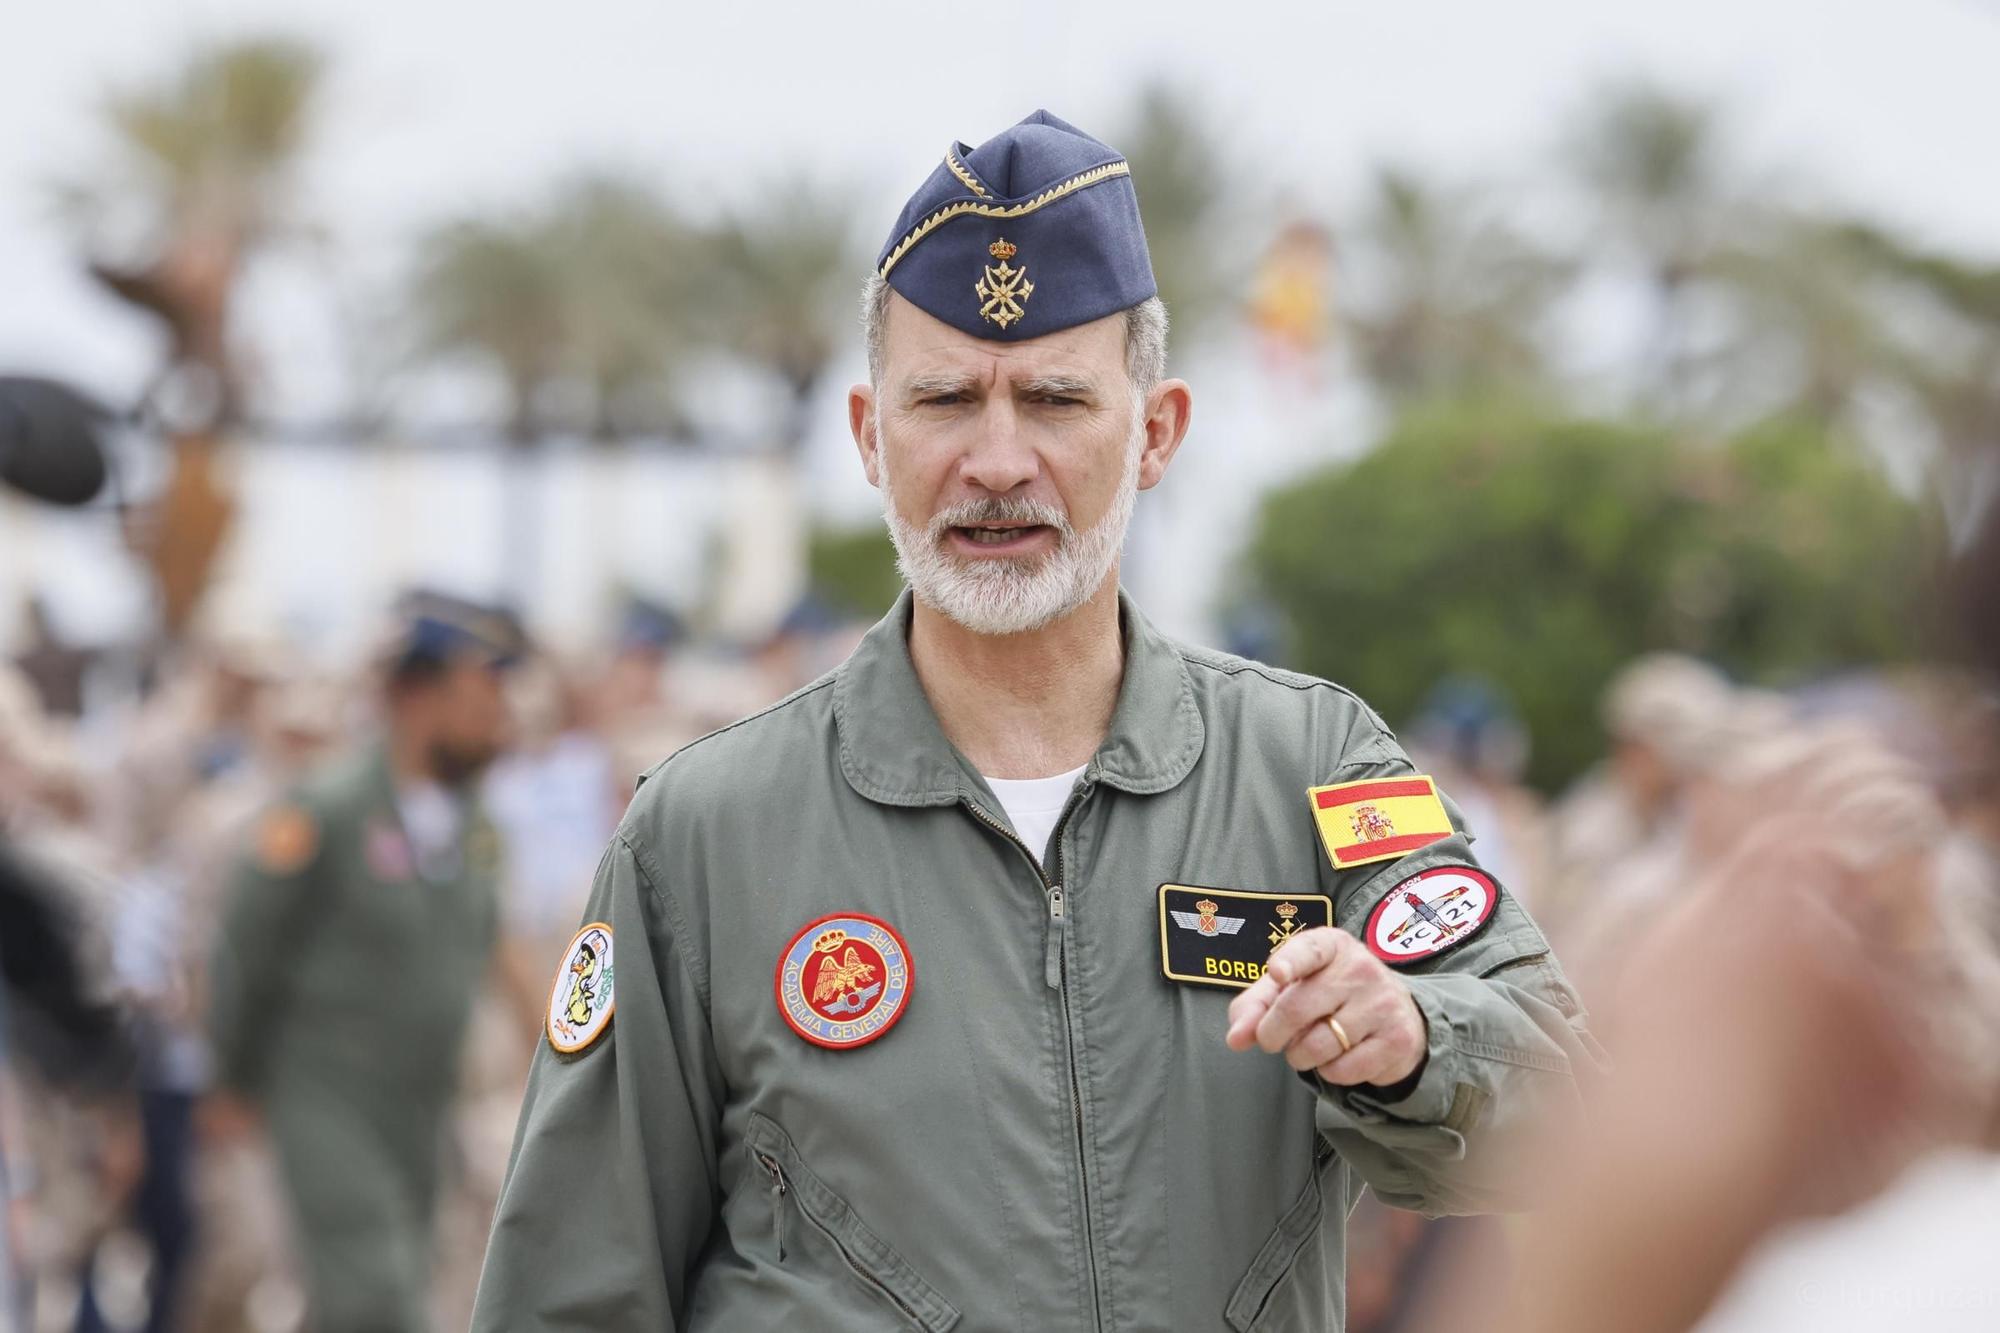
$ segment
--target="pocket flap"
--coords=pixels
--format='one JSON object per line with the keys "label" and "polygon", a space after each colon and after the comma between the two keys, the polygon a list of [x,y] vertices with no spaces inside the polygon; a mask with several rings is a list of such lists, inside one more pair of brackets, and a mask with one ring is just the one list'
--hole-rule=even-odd
{"label": "pocket flap", "polygon": [[805,1165],[788,1134],[770,1118],[752,1110],[745,1131],[745,1143],[753,1152],[777,1159],[786,1174],[796,1203],[809,1222],[823,1230],[862,1277],[878,1286],[931,1333],[946,1333],[959,1321],[960,1313],[900,1256],[857,1217],[850,1205]]}
{"label": "pocket flap", "polygon": [[1290,1271],[1303,1245],[1315,1234],[1324,1209],[1321,1173],[1331,1154],[1316,1150],[1310,1178],[1297,1200],[1278,1222],[1233,1293],[1223,1312],[1230,1326],[1239,1333],[1248,1333],[1281,1279]]}

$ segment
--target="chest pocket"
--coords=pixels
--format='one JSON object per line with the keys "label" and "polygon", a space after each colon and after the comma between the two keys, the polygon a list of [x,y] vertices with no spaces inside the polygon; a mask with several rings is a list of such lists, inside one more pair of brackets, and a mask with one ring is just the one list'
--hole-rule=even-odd
{"label": "chest pocket", "polygon": [[817,1240],[829,1244],[858,1282],[896,1311],[909,1325],[935,1333],[946,1333],[958,1323],[961,1314],[852,1212],[852,1208],[805,1165],[788,1135],[771,1119],[752,1111],[745,1132],[745,1142],[771,1188],[778,1262],[798,1261],[797,1246]]}

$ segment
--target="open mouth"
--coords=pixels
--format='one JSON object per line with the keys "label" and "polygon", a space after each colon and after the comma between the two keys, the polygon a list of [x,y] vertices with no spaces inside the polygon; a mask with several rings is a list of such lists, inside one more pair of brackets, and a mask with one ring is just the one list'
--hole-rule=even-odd
{"label": "open mouth", "polygon": [[993,553],[1017,551],[1038,543],[1045,536],[1053,536],[1053,529],[1044,524],[981,524],[950,527],[949,531],[955,544]]}

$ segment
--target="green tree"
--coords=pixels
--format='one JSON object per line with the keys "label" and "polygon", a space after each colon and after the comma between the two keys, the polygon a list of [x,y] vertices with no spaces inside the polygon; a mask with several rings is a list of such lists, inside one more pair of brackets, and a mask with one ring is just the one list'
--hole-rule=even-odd
{"label": "green tree", "polygon": [[895,552],[886,529],[879,520],[851,527],[819,527],[809,538],[810,583],[834,608],[853,616],[872,619],[884,615],[904,585],[895,562]]}
{"label": "green tree", "polygon": [[89,255],[90,272],[110,291],[162,321],[169,334],[168,361],[154,385],[179,383],[208,408],[196,418],[201,426],[228,426],[240,417],[245,377],[229,338],[233,298],[248,261],[298,224],[292,213],[296,168],[317,110],[323,64],[312,48],[289,40],[259,39],[206,47],[162,79],[116,91],[103,106],[113,154],[99,171],[67,181],[61,188],[64,211]]}
{"label": "green tree", "polygon": [[1379,169],[1356,231],[1348,321],[1364,370],[1376,387],[1396,403],[1477,395],[1506,385],[1519,392],[1540,384],[1547,376],[1540,329],[1569,277],[1568,266],[1483,210],[1471,196],[1430,187],[1405,171]]}
{"label": "green tree", "polygon": [[777,444],[786,455],[797,456],[814,426],[813,399],[830,362],[853,328],[866,260],[858,254],[849,220],[856,213],[837,192],[826,188],[801,188],[795,173],[774,181],[747,205],[730,213],[704,240],[697,292],[711,341],[768,373],[781,391]]}
{"label": "green tree", "polygon": [[[538,208],[514,216],[474,217],[442,225],[421,241],[411,297],[425,355],[468,355],[491,366],[506,387],[509,438],[520,446],[558,425],[586,429],[600,438],[675,426],[673,364],[694,340],[692,272],[700,261],[693,230],[647,189],[606,175],[568,182]],[[570,420],[548,407],[554,389],[577,387],[586,405]]]}
{"label": "green tree", "polygon": [[1768,226],[1746,228],[1745,239],[1712,252],[1704,271],[1728,302],[1734,328],[1709,364],[1720,387],[1720,407],[1747,403],[1757,412],[1793,412],[1830,429],[1853,431],[1863,395],[1896,374],[1899,355],[1890,328],[1879,269],[1845,228],[1810,215],[1773,219]]}
{"label": "green tree", "polygon": [[1725,152],[1720,117],[1713,107],[1648,82],[1621,82],[1601,86],[1572,120],[1579,129],[1562,145],[1572,173],[1599,204],[1612,251],[1640,265],[1655,299],[1653,344],[1645,374],[1647,389],[1670,407],[1679,408],[1688,370],[1689,295],[1721,240],[1741,222],[1733,168]]}
{"label": "green tree", "polygon": [[1379,449],[1271,494],[1247,555],[1252,585],[1283,614],[1298,666],[1355,688],[1393,721],[1407,719],[1436,680],[1473,670],[1489,676],[1510,694],[1535,738],[1530,778],[1548,789],[1564,784],[1603,750],[1597,710],[1604,685],[1621,664],[1645,650],[1671,648],[1703,654],[1748,679],[1775,683],[1912,653],[1929,536],[1918,510],[1865,464],[1809,422],[1773,421],[1717,446],[1689,447],[1659,428],[1568,419],[1495,405],[1412,414]]}
{"label": "green tree", "polygon": [[590,431],[601,440],[637,433],[680,433],[676,365],[698,343],[696,270],[702,261],[700,240],[693,227],[648,189],[610,175],[578,179],[560,193],[543,228],[546,245],[554,251],[565,334],[564,373],[588,390]]}
{"label": "green tree", "polygon": [[1942,454],[1939,483],[1948,501],[1978,488],[1978,478],[2000,461],[2000,265],[1975,262],[1917,247],[1875,227],[1848,223],[1842,230],[1845,239],[1880,274],[1898,283],[1903,295],[1914,295],[1925,318],[1899,337],[1895,357],[1897,374],[1931,420]]}
{"label": "green tree", "polygon": [[516,446],[530,445],[541,432],[538,395],[561,361],[567,329],[561,265],[538,225],[529,221],[468,219],[440,227],[421,242],[413,294],[425,353],[467,355],[487,362],[500,376],[507,396],[507,435]]}
{"label": "green tree", "polygon": [[1221,239],[1221,202],[1233,196],[1237,174],[1212,127],[1215,122],[1176,85],[1156,80],[1140,90],[1127,132],[1118,141],[1124,151],[1145,221],[1148,248],[1159,290],[1180,341],[1189,342],[1230,305],[1231,275],[1224,260],[1230,249]]}

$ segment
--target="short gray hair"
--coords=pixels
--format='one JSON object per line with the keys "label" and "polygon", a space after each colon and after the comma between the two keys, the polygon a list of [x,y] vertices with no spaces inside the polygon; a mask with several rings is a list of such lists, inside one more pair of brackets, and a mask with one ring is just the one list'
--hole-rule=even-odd
{"label": "short gray hair", "polygon": [[[1166,375],[1169,323],[1167,308],[1157,295],[1125,310],[1125,350],[1128,375],[1136,396],[1142,400]],[[862,293],[862,323],[871,384],[880,385],[885,357],[886,327],[891,287],[877,272],[869,275]]]}

